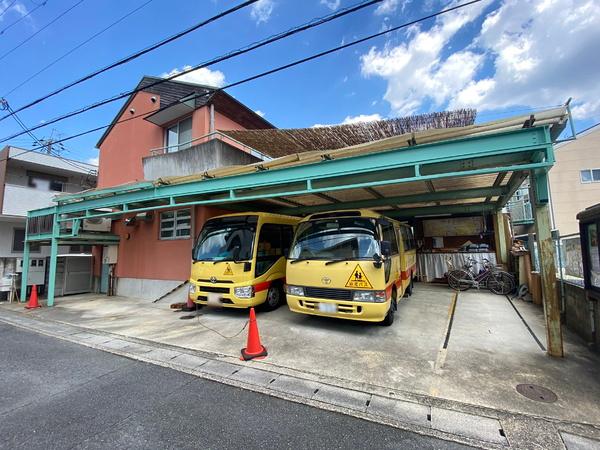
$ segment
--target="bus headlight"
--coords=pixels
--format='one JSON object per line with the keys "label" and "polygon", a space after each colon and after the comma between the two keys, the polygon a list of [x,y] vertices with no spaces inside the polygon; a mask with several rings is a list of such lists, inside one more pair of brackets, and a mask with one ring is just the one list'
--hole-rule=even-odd
{"label": "bus headlight", "polygon": [[188,291],[189,295],[194,295],[196,292],[196,286],[195,284],[191,284],[189,285],[189,289]]}
{"label": "bus headlight", "polygon": [[235,287],[234,290],[234,295],[239,298],[252,298],[254,295],[254,287],[252,286],[243,286],[241,287]]}
{"label": "bus headlight", "polygon": [[354,301],[363,302],[369,302],[382,303],[386,301],[386,295],[385,291],[354,291],[353,298]]}
{"label": "bus headlight", "polygon": [[304,288],[301,286],[290,285],[286,285],[286,293],[290,295],[299,296],[304,296]]}

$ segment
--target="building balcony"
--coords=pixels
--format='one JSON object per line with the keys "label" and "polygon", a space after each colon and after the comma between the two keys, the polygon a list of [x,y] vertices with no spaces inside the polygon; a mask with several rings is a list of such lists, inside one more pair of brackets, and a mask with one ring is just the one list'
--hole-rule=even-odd
{"label": "building balcony", "polygon": [[220,132],[216,131],[177,146],[163,147],[150,150],[151,156],[143,158],[144,179],[149,180],[154,180],[159,178],[175,176],[183,176],[203,173],[209,170],[222,167],[251,164],[269,158],[248,146]]}
{"label": "building balcony", "polygon": [[530,202],[520,201],[516,201],[510,202],[506,206],[511,216],[512,223],[516,225],[520,225],[533,224],[534,222],[532,208]]}
{"label": "building balcony", "polygon": [[29,210],[43,208],[54,205],[53,198],[60,192],[41,190],[29,187],[9,184],[5,184],[4,189],[4,194],[2,206],[2,214],[14,216],[26,216]]}

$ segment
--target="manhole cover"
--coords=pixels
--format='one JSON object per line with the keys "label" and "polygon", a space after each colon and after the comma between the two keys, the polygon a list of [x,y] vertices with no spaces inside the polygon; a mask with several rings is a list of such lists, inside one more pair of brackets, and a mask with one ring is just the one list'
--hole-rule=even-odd
{"label": "manhole cover", "polygon": [[550,390],[541,386],[530,384],[520,384],[516,386],[517,392],[526,397],[532,400],[548,403],[553,403],[558,399],[556,394]]}

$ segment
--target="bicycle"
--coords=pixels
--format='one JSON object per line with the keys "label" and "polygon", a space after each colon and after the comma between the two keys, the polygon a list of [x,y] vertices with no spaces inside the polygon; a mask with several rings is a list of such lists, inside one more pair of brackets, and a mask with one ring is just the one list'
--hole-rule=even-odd
{"label": "bicycle", "polygon": [[494,293],[500,295],[506,295],[513,291],[515,287],[515,281],[513,275],[505,271],[499,269],[492,265],[489,260],[483,258],[483,265],[484,269],[474,276],[471,270],[478,262],[470,256],[462,269],[455,269],[452,262],[449,258],[447,262],[449,269],[447,275],[448,283],[451,288],[457,291],[465,291],[473,287],[478,289],[483,288],[487,288]]}

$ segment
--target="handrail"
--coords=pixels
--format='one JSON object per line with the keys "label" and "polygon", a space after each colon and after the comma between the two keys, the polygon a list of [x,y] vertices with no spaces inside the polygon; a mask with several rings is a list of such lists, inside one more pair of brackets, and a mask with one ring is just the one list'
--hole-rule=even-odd
{"label": "handrail", "polygon": [[175,148],[179,149],[181,147],[187,146],[191,147],[193,143],[202,140],[208,141],[212,139],[228,140],[248,151],[246,152],[255,156],[264,161],[268,161],[272,159],[268,156],[248,145],[235,139],[224,133],[218,130],[216,130],[207,134],[194,138],[189,141],[180,144],[155,148],[150,149],[150,155],[155,156],[167,153],[167,149]]}

